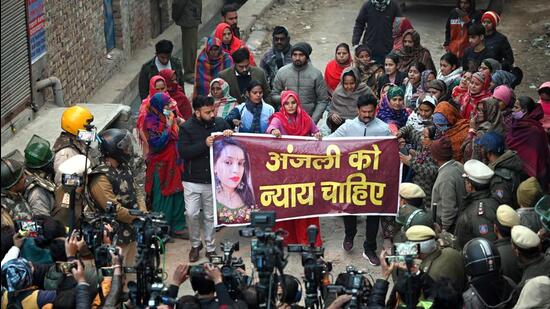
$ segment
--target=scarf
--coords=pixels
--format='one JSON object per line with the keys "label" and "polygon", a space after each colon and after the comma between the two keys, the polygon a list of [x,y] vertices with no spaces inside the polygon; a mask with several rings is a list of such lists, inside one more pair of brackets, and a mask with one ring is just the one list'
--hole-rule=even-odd
{"label": "scarf", "polygon": [[[234,52],[242,47],[246,47],[246,45],[238,38],[233,34],[230,44],[223,44],[223,33],[225,29],[229,29],[233,32],[229,24],[221,22],[223,23],[218,24],[215,30],[214,37],[220,41],[222,49],[231,56]],[[251,66],[256,66],[252,52],[250,52],[249,60]]]}
{"label": "scarf", "polygon": [[406,36],[410,34],[412,38],[414,45],[411,50],[407,50],[404,46],[394,51],[399,57],[399,61],[398,66],[399,70],[403,72],[407,72],[409,68],[413,63],[418,61],[422,62],[424,55],[427,51],[420,43],[420,35],[416,30],[412,29],[407,29],[402,36],[402,42]]}
{"label": "scarf", "polygon": [[339,84],[341,80],[342,72],[351,65],[351,56],[346,63],[342,65],[335,60],[337,59],[333,59],[327,64],[324,76],[326,84],[330,92],[333,92]]}
{"label": "scarf", "polygon": [[7,288],[8,292],[12,292],[24,289],[30,287],[32,284],[32,271],[30,263],[24,258],[11,259],[2,266],[2,274],[5,278],[7,284]]}
{"label": "scarf", "polygon": [[[225,118],[229,113],[237,104],[237,100],[230,95],[230,86],[226,81],[221,78],[215,78],[210,84],[210,90],[212,85],[217,82],[222,89],[222,95],[223,97],[219,99],[215,99],[214,105],[215,107],[215,113],[217,117]],[[209,96],[212,96],[211,91]]]}
{"label": "scarf", "polygon": [[250,133],[263,133],[260,129],[261,113],[262,111],[263,101],[257,104],[253,103],[248,98],[246,102],[245,101],[245,106],[248,111],[253,115],[253,117],[251,125]]}
{"label": "scarf", "polygon": [[527,114],[522,118],[513,122],[511,130],[507,132],[506,139],[506,144],[508,148],[517,152],[523,162],[523,170],[531,177],[537,177],[541,183],[546,183],[547,179],[540,179],[545,177],[548,178],[548,167],[550,163],[550,152],[548,148],[546,133],[540,122],[544,115],[542,107],[539,103],[531,113]]}
{"label": "scarf", "polygon": [[377,117],[388,124],[396,126],[398,129],[406,125],[407,120],[409,115],[405,109],[396,110],[392,108],[389,102],[389,98],[394,96],[401,95],[403,98],[403,91],[399,86],[395,86],[389,89],[387,94],[383,96],[381,101],[380,108],[378,112]]}
{"label": "scarf", "polygon": [[148,97],[143,100],[139,110],[138,118],[136,126],[141,131],[144,127],[145,118],[147,114],[147,112],[149,108],[150,100],[153,95],[157,93],[157,90],[155,89],[155,85],[157,81],[161,80],[165,82],[166,84],[166,80],[163,77],[159,75],[155,75],[150,79],[149,84],[149,93]]}
{"label": "scarf", "polygon": [[483,100],[479,102],[478,106],[483,112],[485,118],[483,122],[479,122],[479,114],[474,117],[478,131],[488,132],[489,131],[493,131],[497,133],[502,135],[504,134],[503,117],[499,107],[499,103],[497,100],[490,98]]}
{"label": "scarf", "polygon": [[443,75],[443,74],[440,69],[437,74],[437,78],[438,80],[442,80],[447,86],[447,88],[449,88],[455,83],[459,82],[462,74],[463,73],[463,69],[461,66],[456,69],[447,75]]}
{"label": "scarf", "polygon": [[167,83],[167,91],[171,98],[176,101],[176,105],[175,110],[178,116],[186,120],[190,119],[192,115],[192,109],[191,104],[189,100],[185,94],[184,89],[176,82],[172,81],[172,76],[177,72],[170,69],[166,69],[159,72],[159,75],[165,79]]}
{"label": "scarf", "polygon": [[418,85],[414,85],[409,81],[406,86],[405,89],[404,99],[406,108],[410,109],[411,110],[415,110],[418,105],[418,98],[424,93],[419,85],[421,85],[421,82],[418,83]]}
{"label": "scarf", "polygon": [[406,31],[410,29],[414,29],[410,21],[407,17],[395,17],[395,18],[393,22],[392,32],[393,42],[393,46],[392,50],[397,50],[403,47],[402,42],[403,36]]}
{"label": "scarf", "polygon": [[472,79],[478,79],[483,83],[482,88],[480,92],[476,94],[472,94],[469,90],[465,95],[463,95],[460,101],[461,111],[462,118],[469,119],[472,113],[475,115],[477,105],[481,100],[491,96],[491,93],[489,89],[491,80],[489,73],[476,72],[472,77]]}
{"label": "scarf", "polygon": [[[270,121],[274,118],[278,119],[282,125],[284,130],[288,135],[301,136],[310,136],[313,121],[309,115],[302,107],[298,94],[291,90],[286,90],[281,92],[281,107],[280,111],[276,112],[271,116]],[[289,114],[284,107],[284,103],[287,102],[290,97],[292,97],[296,100],[297,104],[296,112],[293,114]]]}
{"label": "scarf", "polygon": [[[357,101],[360,96],[368,94],[373,94],[371,89],[363,82],[360,81],[360,74],[358,69],[354,67],[349,67],[344,69],[341,76],[340,82],[333,93],[331,107],[330,111],[338,114],[345,119],[354,119],[357,115]],[[353,92],[349,93],[344,90],[343,83],[343,76],[351,72],[355,78],[356,83],[356,87]]]}
{"label": "scarf", "polygon": [[443,136],[448,138],[451,143],[453,151],[453,158],[457,161],[462,162],[463,155],[461,149],[463,142],[467,138],[468,134],[469,127],[469,123],[468,119],[464,119],[460,114],[450,103],[443,101],[438,104],[435,108],[433,118],[435,123],[437,117],[443,116],[447,121],[450,127],[449,129],[443,132]]}
{"label": "scarf", "polygon": [[231,56],[225,51],[221,50],[218,58],[212,59],[208,56],[208,52],[213,46],[217,46],[221,48],[221,40],[214,37],[209,37],[206,42],[204,49],[200,53],[197,58],[196,64],[195,85],[193,96],[201,95],[206,96],[209,94],[209,90],[210,82],[219,75],[221,71],[232,66],[233,62]]}
{"label": "scarf", "polygon": [[428,79],[430,75],[435,73],[431,70],[427,69],[428,70],[424,70],[421,74],[421,79],[419,88],[423,93],[427,93],[428,91],[428,83],[430,82]]}
{"label": "scarf", "polygon": [[[370,87],[373,93],[378,93],[377,84],[377,71],[383,71],[382,66],[373,61],[367,65],[363,64],[359,58],[354,54],[353,66],[357,69],[359,73],[360,81],[364,83],[369,87]],[[355,54],[358,54],[357,49]],[[382,76],[382,73],[378,74]]]}
{"label": "scarf", "polygon": [[[550,101],[543,100],[542,97],[541,98],[539,94],[539,99],[538,103],[542,105],[543,109],[545,115],[550,115]],[[546,81],[548,82],[545,82],[540,86],[538,90],[540,94],[541,89],[550,88],[550,81]]]}
{"label": "scarf", "polygon": [[164,107],[170,103],[170,97],[166,94],[162,93],[158,93],[152,96],[145,121],[145,134],[151,150],[147,157],[147,164],[145,184],[145,189],[146,193],[150,194],[152,190],[153,186],[154,173],[157,172],[160,180],[161,195],[166,196],[182,191],[181,174],[183,170],[177,149],[178,133],[178,127],[171,113],[172,123],[171,127],[167,127],[167,117],[163,113]]}

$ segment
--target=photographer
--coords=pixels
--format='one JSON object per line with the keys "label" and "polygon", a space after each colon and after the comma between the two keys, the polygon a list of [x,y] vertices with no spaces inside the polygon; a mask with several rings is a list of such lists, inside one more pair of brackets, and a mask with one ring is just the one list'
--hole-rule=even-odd
{"label": "photographer", "polygon": [[130,133],[126,130],[116,129],[109,129],[98,135],[101,141],[100,150],[103,156],[99,164],[89,175],[89,191],[95,206],[94,210],[98,212],[105,212],[108,202],[112,202],[116,210],[116,219],[120,224],[117,233],[122,249],[122,255],[126,257],[128,261],[133,261],[136,253],[135,235],[134,228],[130,225],[137,217],[130,215],[129,211],[133,209],[146,212],[145,202],[142,195],[139,194],[128,161],[133,155],[133,147]]}
{"label": "photographer", "polygon": [[277,305],[277,309],[305,308],[298,305],[302,298],[302,290],[301,285],[298,279],[292,275],[284,274],[282,280],[282,281],[279,285],[277,294],[279,303]]}

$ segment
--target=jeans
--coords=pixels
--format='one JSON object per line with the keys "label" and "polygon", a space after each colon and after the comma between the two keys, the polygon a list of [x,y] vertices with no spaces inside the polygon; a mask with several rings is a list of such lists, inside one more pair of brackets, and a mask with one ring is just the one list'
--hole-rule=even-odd
{"label": "jeans", "polygon": [[215,250],[214,225],[214,209],[212,188],[211,184],[204,184],[187,182],[183,182],[186,214],[187,222],[190,235],[191,246],[195,248],[201,245],[200,224],[200,211],[202,208],[204,220],[204,237],[206,245],[206,251],[211,252]]}
{"label": "jeans", "polygon": [[[377,245],[377,240],[376,240],[379,227],[379,216],[366,216],[366,229],[365,240],[363,244],[364,251],[371,249],[370,250],[376,251]],[[351,241],[352,241],[357,233],[357,216],[343,216],[344,223],[345,227],[345,239]]]}

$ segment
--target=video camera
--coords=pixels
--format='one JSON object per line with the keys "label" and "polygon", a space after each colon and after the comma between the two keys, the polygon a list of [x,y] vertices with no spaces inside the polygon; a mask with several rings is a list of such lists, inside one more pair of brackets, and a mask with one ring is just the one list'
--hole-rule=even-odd
{"label": "video camera", "polygon": [[316,239],[318,234],[318,226],[312,225],[307,228],[308,241],[310,245],[306,246],[298,244],[288,244],[288,252],[298,252],[302,254],[302,265],[304,268],[306,293],[305,306],[307,308],[322,308],[322,292],[323,281],[327,282],[330,271],[332,271],[332,263],[323,260],[324,254],[324,248],[315,246]]}
{"label": "video camera", "polygon": [[221,243],[221,248],[224,255],[214,255],[210,257],[210,262],[215,265],[222,265],[220,270],[222,274],[224,284],[225,284],[231,297],[236,300],[241,298],[241,292],[245,287],[246,284],[242,273],[236,269],[240,269],[245,270],[245,266],[242,257],[233,257],[233,253],[239,250],[239,242],[234,243],[226,240],[227,241]]}
{"label": "video camera", "polygon": [[351,300],[342,308],[349,309],[362,309],[367,308],[367,303],[368,297],[372,288],[372,284],[367,279],[364,275],[365,272],[357,270],[356,267],[350,265],[346,267],[346,272],[339,274],[335,285],[327,285],[328,292],[339,294],[343,294],[352,295]]}
{"label": "video camera", "polygon": [[253,264],[258,272],[259,282],[256,287],[259,305],[260,308],[270,308],[276,304],[276,294],[279,281],[279,276],[277,272],[282,276],[284,268],[288,262],[284,254],[282,233],[277,231],[271,231],[275,224],[276,214],[272,211],[268,212],[251,212],[251,227],[242,229],[239,232],[240,236],[247,237],[256,236],[251,242],[251,259]]}
{"label": "video camera", "polygon": [[[110,224],[114,231],[116,231],[118,224],[116,220],[116,208],[112,202],[108,200],[105,210],[101,212],[86,212],[82,214],[84,219],[81,223],[80,235],[85,241],[89,249],[93,252],[103,244],[103,237],[106,224]],[[116,245],[116,234],[113,233],[115,238],[113,242]]]}

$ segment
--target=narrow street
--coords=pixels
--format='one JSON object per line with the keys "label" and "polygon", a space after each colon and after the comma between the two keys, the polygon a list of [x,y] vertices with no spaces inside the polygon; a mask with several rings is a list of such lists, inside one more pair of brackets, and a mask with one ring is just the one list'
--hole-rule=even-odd
{"label": "narrow street", "polygon": [[[254,53],[258,63],[265,51],[271,46],[271,29],[277,25],[283,25],[289,30],[292,42],[306,41],[311,44],[313,48],[311,59],[314,65],[324,73],[325,64],[334,57],[334,50],[337,44],[345,42],[351,45],[352,31],[356,16],[364,0],[323,0],[319,1],[307,0],[303,1],[293,0],[286,0],[284,7],[276,5],[260,18],[254,28],[258,30],[264,30],[267,34],[262,46]],[[371,266],[362,256],[362,246],[365,231],[364,220],[359,220],[358,233],[355,239],[354,248],[351,253],[347,253],[341,248],[344,232],[342,218],[321,218],[321,231],[325,252],[325,260],[333,262],[334,268],[332,274],[335,279],[339,272],[344,272],[347,265],[353,265],[368,272],[375,280],[380,274],[380,268]],[[404,13],[411,21],[414,27],[421,34],[421,43],[430,50],[435,64],[439,68],[439,59],[444,52],[442,45],[444,38],[445,24],[450,7],[409,5]],[[250,261],[250,239],[239,237],[238,228],[224,228],[216,234],[217,242],[228,240],[240,242],[240,250],[234,256],[243,256],[249,274],[253,267]],[[178,262],[186,262],[188,258],[189,241],[176,240],[167,245],[167,273],[170,274]],[[299,254],[291,253],[285,272],[299,277],[303,272]],[[516,31],[509,35],[511,43],[515,49],[520,32]],[[519,12],[513,10],[515,16],[505,15],[507,20],[514,19],[515,23],[519,23]],[[533,96],[537,93],[526,85],[522,85],[521,91],[530,91],[528,95]],[[190,284],[183,284],[180,293],[191,293]],[[504,25],[502,27],[504,33],[512,27]],[[206,262],[203,249],[200,262]],[[528,61],[517,65],[531,65]],[[382,248],[381,238],[378,248]],[[549,59],[546,57],[546,67]],[[521,1],[514,1],[514,5]],[[522,56],[517,60],[524,60]]]}

